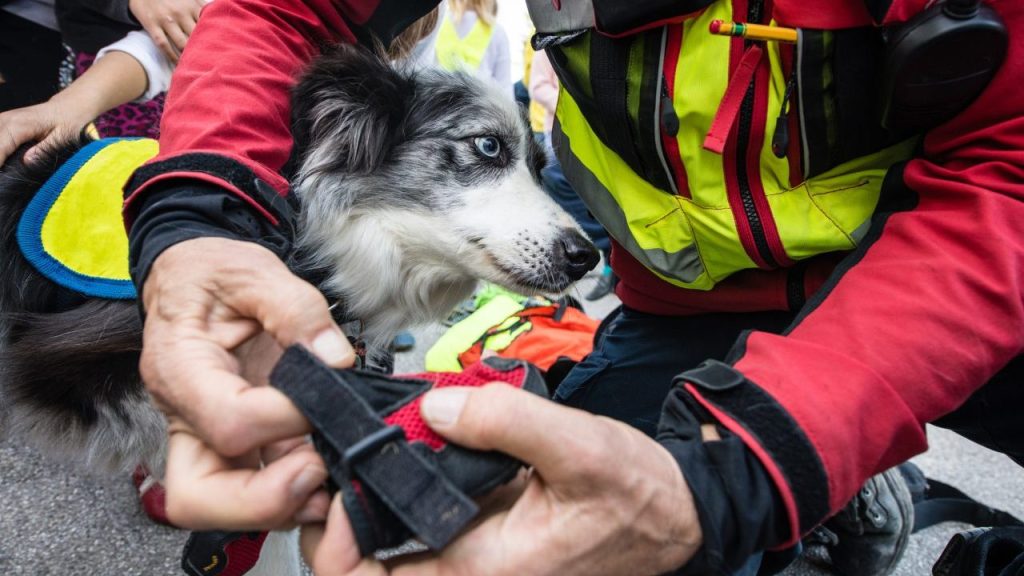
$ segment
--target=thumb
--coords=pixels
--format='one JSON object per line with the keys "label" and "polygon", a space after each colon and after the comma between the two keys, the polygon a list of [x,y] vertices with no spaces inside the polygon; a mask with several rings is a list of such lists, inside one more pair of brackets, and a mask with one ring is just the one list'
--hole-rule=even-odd
{"label": "thumb", "polygon": [[604,428],[600,420],[584,412],[563,406],[539,396],[502,383],[492,383],[480,388],[448,387],[432,391],[425,395],[421,404],[421,415],[430,427],[453,442],[471,448],[504,452],[535,467],[548,481],[558,481],[558,476],[566,474],[566,463],[575,459],[589,442],[589,431],[597,427]]}
{"label": "thumb", "polygon": [[[212,295],[215,303],[209,311],[202,307],[190,314],[226,316],[228,320],[252,319],[283,347],[301,343],[328,365],[337,368],[346,368],[354,363],[355,355],[348,340],[335,323],[323,294],[311,285],[293,274],[279,256],[256,243],[213,237],[204,237],[181,242],[164,251],[155,262],[143,293],[147,310],[153,310],[162,294],[169,293],[173,298],[182,299],[180,285],[195,285]],[[182,276],[191,281],[182,283]]]}
{"label": "thumb", "polygon": [[387,572],[383,565],[372,558],[365,559],[361,557],[353,532],[341,503],[340,491],[332,501],[329,514],[325,525],[308,524],[301,527],[300,538],[300,548],[305,560],[316,576],[385,576]]}

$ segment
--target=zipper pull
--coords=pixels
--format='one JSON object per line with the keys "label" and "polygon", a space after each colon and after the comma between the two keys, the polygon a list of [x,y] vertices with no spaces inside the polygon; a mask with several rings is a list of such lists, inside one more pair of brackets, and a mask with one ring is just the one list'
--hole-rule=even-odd
{"label": "zipper pull", "polygon": [[679,121],[672,99],[669,94],[666,80],[662,76],[661,87],[661,122],[662,128],[667,135],[674,137],[678,134],[679,128]]}
{"label": "zipper pull", "polygon": [[775,156],[780,159],[786,156],[789,144],[789,140],[788,119],[787,115],[783,115],[777,118],[772,140],[772,150]]}
{"label": "zipper pull", "polygon": [[771,144],[773,153],[778,158],[784,158],[787,154],[790,141],[788,125],[788,119],[790,108],[789,104],[795,85],[796,76],[794,72],[787,83],[782,103],[779,117],[777,118]]}

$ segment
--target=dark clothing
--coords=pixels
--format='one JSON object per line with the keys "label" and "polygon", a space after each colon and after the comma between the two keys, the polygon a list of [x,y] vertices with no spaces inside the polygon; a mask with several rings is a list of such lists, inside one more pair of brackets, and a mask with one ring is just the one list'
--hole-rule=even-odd
{"label": "dark clothing", "polygon": [[709,359],[723,360],[743,330],[757,329],[778,334],[792,321],[794,314],[789,312],[721,313],[675,317],[647,314],[621,306],[603,321],[596,337],[594,351],[571,371],[556,391],[555,399],[562,403],[623,421],[654,437],[664,400],[673,386],[673,377]]}
{"label": "dark clothing", "polygon": [[1021,417],[1021,409],[1024,405],[1024,356],[1018,356],[992,378],[987,385],[976,392],[957,410],[931,423],[954,431],[984,446],[1007,455],[1019,465],[1024,467],[1024,421]]}
{"label": "dark clothing", "polygon": [[101,1],[97,0],[57,0],[54,5],[64,42],[77,53],[96,54],[100,49],[121,39],[129,32],[141,28],[131,15],[126,0]]}
{"label": "dark clothing", "polygon": [[[73,0],[73,3],[78,5],[83,9],[87,9],[95,13],[102,15],[112,21],[124,24],[138,25],[139,24],[130,10],[130,4],[129,0]],[[58,0],[58,4],[66,1],[64,0]]]}
{"label": "dark clothing", "polygon": [[4,81],[0,85],[0,112],[44,102],[59,90],[59,67],[64,55],[60,33],[9,13],[0,11],[0,60],[0,74]]}

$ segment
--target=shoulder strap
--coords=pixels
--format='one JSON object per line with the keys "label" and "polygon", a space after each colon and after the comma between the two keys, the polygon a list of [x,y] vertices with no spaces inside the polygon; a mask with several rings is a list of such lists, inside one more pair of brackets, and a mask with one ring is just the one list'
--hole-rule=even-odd
{"label": "shoulder strap", "polygon": [[950,521],[966,523],[979,527],[993,527],[1024,526],[1024,522],[1007,512],[991,507],[972,498],[953,486],[927,477],[927,488],[923,499],[914,504],[914,524],[913,531],[917,532],[939,523]]}
{"label": "shoulder strap", "polygon": [[1024,526],[1021,520],[1008,513],[988,506],[972,498],[960,490],[946,483],[927,477],[917,465],[908,461],[898,467],[910,493],[914,504],[914,533],[939,523],[950,521],[966,523],[979,527]]}

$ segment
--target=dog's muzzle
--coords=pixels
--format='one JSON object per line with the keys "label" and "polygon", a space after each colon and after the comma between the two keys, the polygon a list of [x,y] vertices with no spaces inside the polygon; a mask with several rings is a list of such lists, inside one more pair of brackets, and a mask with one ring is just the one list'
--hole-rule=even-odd
{"label": "dog's muzzle", "polygon": [[600,259],[599,252],[591,242],[576,230],[566,229],[556,239],[554,249],[554,263],[558,270],[562,270],[573,282],[580,279],[597,265]]}

